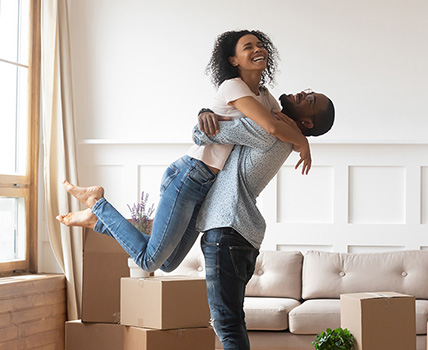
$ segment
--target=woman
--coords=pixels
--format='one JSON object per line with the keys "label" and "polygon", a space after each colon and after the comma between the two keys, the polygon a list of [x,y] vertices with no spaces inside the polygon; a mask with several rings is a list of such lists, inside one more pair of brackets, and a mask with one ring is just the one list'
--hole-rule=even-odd
{"label": "woman", "polygon": [[[222,145],[214,144],[207,146],[192,146],[187,154],[169,166],[161,180],[161,196],[153,223],[151,236],[141,233],[108,203],[104,197],[104,190],[97,186],[86,188],[78,187],[64,181],[66,190],[89,208],[81,212],[57,216],[58,220],[65,225],[90,227],[98,232],[107,234],[115,238],[141,268],[147,271],[153,271],[159,268],[167,272],[174,270],[182,261],[194,243],[199,234],[195,227],[200,207],[217,174],[223,167],[234,145]],[[243,31],[230,31],[222,34],[217,38],[207,70],[218,89],[212,109],[216,114],[229,118],[239,118],[246,116],[252,119],[272,135],[292,144],[300,151],[300,159],[296,167],[303,163],[302,172],[307,173],[311,165],[310,151],[308,142],[294,122],[280,115],[280,106],[263,84],[273,82],[276,67],[277,51],[268,37],[262,31]],[[205,113],[205,121],[212,117],[212,113]]]}

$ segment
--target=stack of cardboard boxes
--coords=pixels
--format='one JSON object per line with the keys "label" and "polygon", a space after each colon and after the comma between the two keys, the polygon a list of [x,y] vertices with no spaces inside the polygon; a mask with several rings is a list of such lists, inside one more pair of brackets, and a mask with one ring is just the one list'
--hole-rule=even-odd
{"label": "stack of cardboard boxes", "polygon": [[143,350],[182,350],[186,349],[211,350],[215,349],[215,334],[209,326],[209,311],[207,301],[205,280],[200,278],[170,277],[129,278],[128,255],[116,241],[105,235],[101,235],[87,229],[84,245],[83,265],[82,320],[66,322],[66,350],[85,350],[89,349],[118,350],[138,349]]}
{"label": "stack of cardboard boxes", "polygon": [[66,334],[65,350],[87,350],[92,349],[123,350],[124,330],[120,323],[120,278],[129,276],[128,255],[115,240],[106,235],[102,235],[91,230],[85,230],[83,254],[82,320],[66,322],[65,330]]}
{"label": "stack of cardboard boxes", "polygon": [[205,280],[201,278],[175,277],[121,278],[121,324],[126,325],[124,339],[124,350],[138,349],[157,350],[187,350],[191,349],[206,350],[213,350],[215,346],[215,340],[213,330],[209,327],[209,311],[207,301]]}

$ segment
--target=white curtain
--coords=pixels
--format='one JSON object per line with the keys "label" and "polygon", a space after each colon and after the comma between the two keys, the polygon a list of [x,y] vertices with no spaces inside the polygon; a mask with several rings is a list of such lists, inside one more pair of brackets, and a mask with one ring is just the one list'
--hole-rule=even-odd
{"label": "white curtain", "polygon": [[61,224],[55,219],[57,215],[79,210],[79,204],[76,199],[70,197],[63,188],[62,181],[66,179],[73,183],[78,183],[75,148],[73,105],[69,36],[67,6],[67,0],[42,0],[41,5],[42,70],[41,74],[42,108],[42,128],[44,148],[44,155],[45,195],[49,236],[51,245],[57,260],[66,277],[67,283],[67,316],[68,320],[80,319],[82,273],[82,228],[69,228]]}

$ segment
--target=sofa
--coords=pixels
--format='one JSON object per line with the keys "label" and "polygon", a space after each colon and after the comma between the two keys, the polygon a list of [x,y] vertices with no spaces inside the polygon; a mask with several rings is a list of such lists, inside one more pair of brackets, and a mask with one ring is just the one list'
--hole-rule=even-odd
{"label": "sofa", "polygon": [[[314,348],[311,344],[317,334],[326,329],[340,327],[340,295],[346,293],[391,291],[416,296],[416,328],[417,350],[426,350],[426,342],[428,311],[428,251],[404,251],[369,253],[341,253],[317,251],[310,251],[306,253],[282,251],[261,251],[257,261],[254,274],[247,287],[244,305],[247,326],[252,350],[310,350]],[[183,262],[172,274],[195,276],[204,276],[204,260],[200,249],[193,249]],[[217,340],[216,349],[222,349],[221,343]]]}

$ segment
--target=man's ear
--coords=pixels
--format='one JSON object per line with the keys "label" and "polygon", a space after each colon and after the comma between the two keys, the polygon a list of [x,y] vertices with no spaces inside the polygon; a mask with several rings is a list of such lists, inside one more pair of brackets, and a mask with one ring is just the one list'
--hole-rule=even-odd
{"label": "man's ear", "polygon": [[301,121],[301,122],[306,129],[312,129],[314,126],[314,124],[311,118],[303,118]]}

